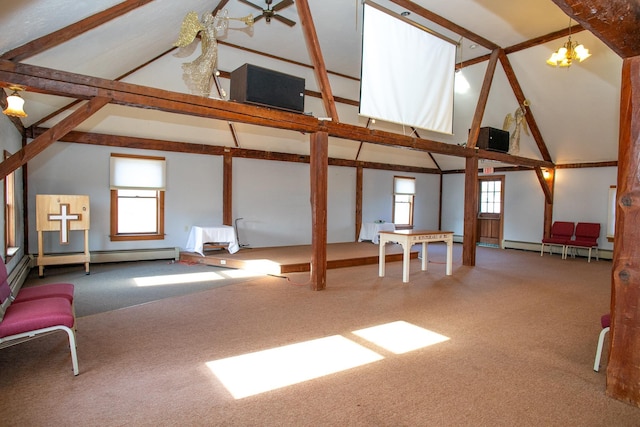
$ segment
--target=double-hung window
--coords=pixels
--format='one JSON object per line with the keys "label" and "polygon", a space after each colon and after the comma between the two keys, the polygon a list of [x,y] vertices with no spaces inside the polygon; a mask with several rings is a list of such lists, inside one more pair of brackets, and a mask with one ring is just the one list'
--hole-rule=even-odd
{"label": "double-hung window", "polygon": [[394,176],[394,187],[393,220],[394,223],[397,228],[409,228],[413,227],[414,202],[415,194],[415,178],[411,177]]}
{"label": "double-hung window", "polygon": [[164,201],[166,161],[164,157],[138,156],[130,155],[112,154],[110,160],[111,222],[111,230],[110,237],[112,241],[139,240],[159,240],[164,239]]}

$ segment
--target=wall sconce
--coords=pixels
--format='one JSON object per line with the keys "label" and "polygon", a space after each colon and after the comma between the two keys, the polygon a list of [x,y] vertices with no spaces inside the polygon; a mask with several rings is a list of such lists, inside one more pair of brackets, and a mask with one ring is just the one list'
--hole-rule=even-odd
{"label": "wall sconce", "polygon": [[8,88],[14,92],[11,95],[7,96],[7,107],[3,111],[4,114],[8,116],[20,117],[23,118],[27,116],[23,108],[24,100],[19,94],[20,91],[25,90],[19,86],[11,86]]}

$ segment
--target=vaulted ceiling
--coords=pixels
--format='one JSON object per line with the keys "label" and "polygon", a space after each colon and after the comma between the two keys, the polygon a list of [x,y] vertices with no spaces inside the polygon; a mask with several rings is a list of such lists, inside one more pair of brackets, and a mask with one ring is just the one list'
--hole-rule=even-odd
{"label": "vaulted ceiling", "polygon": [[[362,11],[361,0],[300,0],[276,13],[297,24],[290,26],[277,19],[259,19],[251,29],[233,20],[227,33],[219,37],[220,85],[228,91],[228,73],[247,62],[306,78],[308,116],[285,119],[300,122],[289,131],[283,125],[269,126],[284,119],[275,112],[251,109],[221,116],[196,113],[192,107],[187,118],[167,107],[160,111],[122,106],[136,105],[139,94],[132,88],[128,99],[122,86],[108,84],[111,79],[187,95],[179,65],[198,53],[173,48],[183,18],[190,10],[202,14],[223,8],[234,18],[262,12],[245,1],[154,0],[120,1],[27,0],[0,3],[0,85],[22,84],[28,89],[24,95],[28,117],[21,120],[24,126],[52,127],[79,107],[73,101],[90,97],[91,90],[81,95],[83,81],[89,88],[110,87],[125,99],[103,108],[89,118],[80,117],[78,131],[308,155],[308,139],[303,130],[313,128],[313,118],[331,116],[326,103],[334,100],[338,122],[359,127],[336,130],[330,140],[330,157],[445,170],[463,169],[462,148],[473,125],[501,128],[505,115],[516,110],[521,97],[529,100],[534,126],[530,135],[522,135],[520,157],[559,164],[616,161],[622,58],[638,55],[638,3],[634,1],[482,0],[378,0],[374,2],[396,13],[410,12],[409,19],[462,43],[458,61],[472,89],[467,94],[456,94],[453,136],[418,130],[414,130],[379,122],[367,129],[367,118],[357,116],[359,87]],[[567,69],[551,68],[544,60],[565,41],[570,26],[574,38],[591,50],[592,57]],[[372,131],[400,134],[399,148],[390,147],[370,136]],[[172,95],[164,101],[178,105],[177,98],[193,106],[199,102]],[[495,155],[495,165],[521,164]],[[245,114],[263,116],[265,123],[244,120]],[[58,84],[65,80],[75,80],[69,89]],[[493,63],[496,75],[486,79]],[[433,142],[448,144],[451,149],[443,149]],[[250,2],[266,8],[264,0]],[[501,52],[491,62],[491,51]],[[218,105],[205,102],[207,108]]]}

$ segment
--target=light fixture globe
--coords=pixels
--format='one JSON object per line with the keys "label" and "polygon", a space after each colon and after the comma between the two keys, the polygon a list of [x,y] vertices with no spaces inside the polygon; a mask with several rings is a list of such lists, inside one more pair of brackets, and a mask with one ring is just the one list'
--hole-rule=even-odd
{"label": "light fixture globe", "polygon": [[7,96],[7,107],[3,110],[3,114],[10,116],[18,117],[23,118],[28,116],[23,109],[24,103],[24,99],[17,93],[23,88],[15,87],[11,87],[9,88],[14,91],[11,95]]}

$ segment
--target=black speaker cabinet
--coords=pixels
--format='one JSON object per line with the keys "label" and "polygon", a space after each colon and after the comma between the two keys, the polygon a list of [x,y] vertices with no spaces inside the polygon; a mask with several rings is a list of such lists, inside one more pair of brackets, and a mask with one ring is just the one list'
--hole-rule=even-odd
{"label": "black speaker cabinet", "polygon": [[304,101],[305,79],[248,64],[246,64],[231,72],[230,77],[230,100],[240,102],[276,108],[296,112],[304,112]]}
{"label": "black speaker cabinet", "polygon": [[509,150],[509,132],[500,129],[489,127],[483,127],[479,129],[479,134],[476,146],[479,148],[489,150],[507,153]]}

